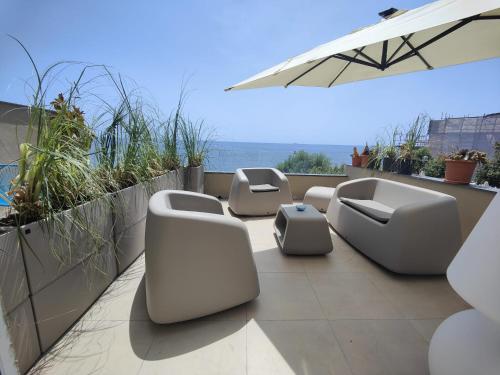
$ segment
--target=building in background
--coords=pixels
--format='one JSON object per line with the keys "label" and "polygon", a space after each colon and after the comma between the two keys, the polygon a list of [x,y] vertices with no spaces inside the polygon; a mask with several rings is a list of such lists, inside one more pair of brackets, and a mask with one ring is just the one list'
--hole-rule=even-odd
{"label": "building in background", "polygon": [[457,149],[473,149],[482,151],[487,153],[488,157],[493,156],[495,142],[500,142],[500,113],[496,113],[477,117],[446,118],[439,120],[431,120],[429,124],[428,137],[428,146],[434,156],[451,152]]}
{"label": "building in background", "polygon": [[8,164],[16,161],[19,157],[19,150],[18,145],[25,140],[28,127],[29,113],[29,107],[22,105],[5,102],[0,101],[0,164]]}

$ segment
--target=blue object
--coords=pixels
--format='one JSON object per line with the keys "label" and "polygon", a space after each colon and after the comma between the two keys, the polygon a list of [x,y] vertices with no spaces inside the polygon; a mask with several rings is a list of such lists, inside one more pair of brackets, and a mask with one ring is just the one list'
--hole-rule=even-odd
{"label": "blue object", "polygon": [[306,207],[306,206],[302,204],[300,205],[296,205],[296,209],[299,211],[305,211]]}
{"label": "blue object", "polygon": [[[6,197],[6,193],[10,188],[10,181],[18,174],[18,169],[17,165],[13,164],[0,164],[0,193],[8,199],[11,197]],[[6,201],[5,199],[0,196],[0,206],[10,206],[10,200]]]}

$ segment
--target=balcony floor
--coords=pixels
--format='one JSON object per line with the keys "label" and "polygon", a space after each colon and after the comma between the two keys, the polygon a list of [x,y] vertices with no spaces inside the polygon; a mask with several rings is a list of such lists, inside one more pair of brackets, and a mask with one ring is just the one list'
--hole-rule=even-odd
{"label": "balcony floor", "polygon": [[224,312],[192,321],[166,326],[156,325],[149,320],[145,303],[143,255],[115,281],[88,312],[34,368],[32,373],[51,374],[231,374],[299,374],[303,375],[318,374],[428,374],[427,361],[428,344],[433,332],[442,320],[453,313],[469,307],[455,294],[444,277],[417,277],[399,276],[386,271],[353,249],[332,231],[334,251],[327,256],[311,257],[283,256],[277,246],[273,233],[273,217],[245,219],[251,238],[261,286],[261,294],[257,300]]}

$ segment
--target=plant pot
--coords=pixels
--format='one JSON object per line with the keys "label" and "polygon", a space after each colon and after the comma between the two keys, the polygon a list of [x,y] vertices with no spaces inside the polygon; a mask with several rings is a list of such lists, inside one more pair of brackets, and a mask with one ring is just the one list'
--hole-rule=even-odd
{"label": "plant pot", "polygon": [[445,182],[452,184],[470,184],[474,171],[476,167],[477,163],[476,161],[466,160],[456,160],[446,159],[445,162],[446,166],[445,171]]}
{"label": "plant pot", "polygon": [[407,175],[411,175],[412,173],[413,161],[408,159],[403,159],[396,162],[396,172],[400,174]]}
{"label": "plant pot", "polygon": [[382,171],[386,172],[390,172],[394,171],[395,163],[395,158],[391,157],[384,157],[382,160]]}
{"label": "plant pot", "polygon": [[358,155],[357,157],[352,157],[352,166],[355,167],[360,167],[361,165],[361,159]]}
{"label": "plant pot", "polygon": [[184,170],[184,189],[188,191],[203,193],[204,191],[204,166],[199,166],[197,167],[186,167]]}
{"label": "plant pot", "polygon": [[377,166],[377,159],[375,158],[369,158],[369,160],[367,164],[367,168],[370,169],[378,169]]}
{"label": "plant pot", "polygon": [[365,168],[366,168],[369,162],[369,155],[360,155],[360,159],[361,163],[360,162],[360,167]]}

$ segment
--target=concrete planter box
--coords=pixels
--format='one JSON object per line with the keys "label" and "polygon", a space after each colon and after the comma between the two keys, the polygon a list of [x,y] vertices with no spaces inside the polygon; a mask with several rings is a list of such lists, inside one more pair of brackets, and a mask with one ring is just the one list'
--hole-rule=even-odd
{"label": "concrete planter box", "polygon": [[41,354],[31,302],[29,295],[28,283],[22,253],[19,247],[18,239],[16,230],[8,233],[0,235],[0,289],[2,294],[4,309],[8,326],[9,334],[13,347],[16,363],[21,373],[26,372]]}
{"label": "concrete planter box", "polygon": [[150,182],[133,186],[122,190],[114,194],[114,239],[116,246],[116,255],[118,271],[120,273],[124,271],[144,250],[145,246],[145,223],[148,204],[150,196],[156,192],[161,190],[182,188],[182,171],[174,170],[154,179]]}
{"label": "concrete planter box", "polygon": [[[55,227],[44,222],[32,223],[21,228],[26,244],[22,248],[32,304],[36,322],[41,350],[46,351],[92,304],[117,275],[112,232],[113,224],[110,204],[103,199],[85,204],[71,211],[60,213],[60,224]],[[91,225],[90,230],[95,231],[96,236],[90,236],[88,230],[73,223],[69,215],[83,218],[84,222]]]}
{"label": "concrete planter box", "polygon": [[[31,367],[42,353],[49,349],[86,311],[118,275],[118,270],[123,271],[144,249],[145,219],[149,197],[156,191],[167,189],[183,189],[183,171],[173,171],[154,179],[149,183],[137,185],[123,190],[97,201],[87,203],[75,209],[59,213],[57,223],[45,221],[32,223],[4,234],[0,234],[0,289],[19,370],[24,373]],[[91,228],[75,224],[71,217],[82,218],[82,222],[90,224]],[[89,228],[97,235],[89,235]],[[19,232],[23,237],[20,242]]]}
{"label": "concrete planter box", "polygon": [[204,169],[203,165],[198,167],[188,167],[184,168],[184,186],[185,190],[200,193],[204,193]]}

